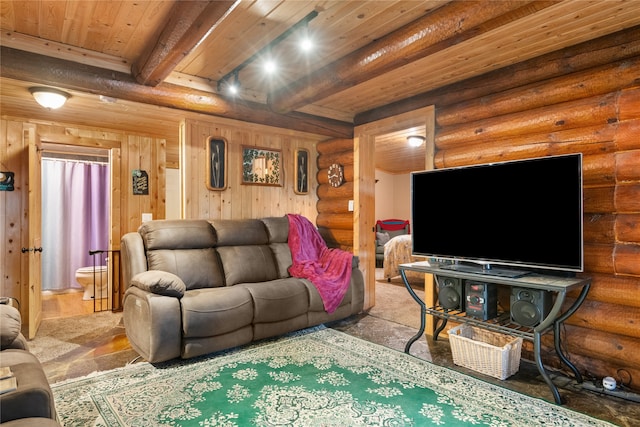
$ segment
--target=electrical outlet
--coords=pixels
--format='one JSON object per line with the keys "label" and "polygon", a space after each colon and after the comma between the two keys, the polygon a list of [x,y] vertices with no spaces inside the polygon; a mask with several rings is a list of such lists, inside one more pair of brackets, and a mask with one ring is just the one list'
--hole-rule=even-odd
{"label": "electrical outlet", "polygon": [[146,222],[153,220],[153,214],[151,213],[142,213],[142,221],[143,223]]}

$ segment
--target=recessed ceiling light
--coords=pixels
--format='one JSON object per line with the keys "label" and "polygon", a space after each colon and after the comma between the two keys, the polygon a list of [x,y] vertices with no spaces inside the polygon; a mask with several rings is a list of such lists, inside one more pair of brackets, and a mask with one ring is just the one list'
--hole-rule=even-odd
{"label": "recessed ceiling light", "polygon": [[264,67],[265,71],[269,74],[272,74],[276,71],[277,67],[275,60],[269,59],[264,62]]}
{"label": "recessed ceiling light", "polygon": [[308,35],[303,37],[300,41],[299,45],[301,50],[306,53],[311,51],[313,49],[314,45],[313,41]]}

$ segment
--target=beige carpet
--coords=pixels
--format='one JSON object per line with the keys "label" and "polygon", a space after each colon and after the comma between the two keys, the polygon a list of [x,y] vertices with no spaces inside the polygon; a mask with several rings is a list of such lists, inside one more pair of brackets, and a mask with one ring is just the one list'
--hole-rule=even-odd
{"label": "beige carpet", "polygon": [[81,347],[85,344],[101,336],[121,324],[122,312],[114,313],[109,311],[71,317],[54,319],[47,319],[43,321],[34,339],[29,342],[29,350],[36,355],[41,362],[46,362],[57,358]]}
{"label": "beige carpet", "polygon": [[[376,287],[375,306],[369,311],[369,315],[393,322],[418,329],[420,325],[420,308],[416,301],[412,298],[400,278],[395,278],[388,282],[382,276],[382,269],[376,269],[377,276]],[[414,289],[420,298],[424,298],[424,293],[423,288],[418,287],[414,284]]]}

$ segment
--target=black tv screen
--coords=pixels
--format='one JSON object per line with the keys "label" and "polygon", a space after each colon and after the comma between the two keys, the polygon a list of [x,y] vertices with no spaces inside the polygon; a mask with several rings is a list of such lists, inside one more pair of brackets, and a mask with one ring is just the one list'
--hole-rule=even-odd
{"label": "black tv screen", "polygon": [[412,242],[414,255],[487,265],[491,264],[578,272],[583,270],[583,239],[582,154],[573,154],[417,172],[411,173]]}

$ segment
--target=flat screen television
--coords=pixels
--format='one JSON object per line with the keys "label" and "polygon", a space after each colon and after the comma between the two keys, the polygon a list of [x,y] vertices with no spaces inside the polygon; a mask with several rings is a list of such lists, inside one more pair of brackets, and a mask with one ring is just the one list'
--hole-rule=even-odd
{"label": "flat screen television", "polygon": [[572,274],[583,270],[583,209],[582,186],[582,154],[572,154],[416,172],[411,173],[412,255],[441,259],[448,268],[456,270],[475,269],[485,273],[515,277],[542,269],[557,274],[561,272]]}

